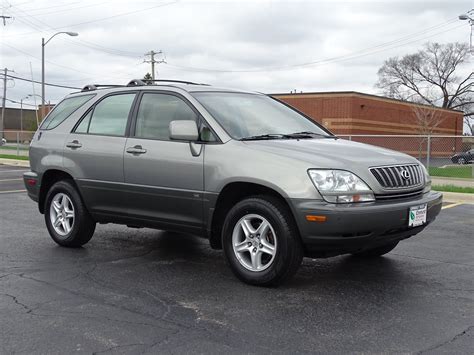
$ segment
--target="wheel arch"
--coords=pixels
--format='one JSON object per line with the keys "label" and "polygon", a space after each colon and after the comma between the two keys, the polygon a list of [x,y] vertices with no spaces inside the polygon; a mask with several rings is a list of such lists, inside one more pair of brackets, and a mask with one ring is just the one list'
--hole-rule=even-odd
{"label": "wheel arch", "polygon": [[73,177],[68,173],[62,170],[56,169],[49,169],[44,172],[41,177],[40,191],[39,193],[38,206],[40,213],[44,214],[44,208],[46,196],[50,188],[57,182],[63,180],[70,180],[74,185],[77,190],[77,186],[75,182]]}
{"label": "wheel arch", "polygon": [[294,221],[296,228],[298,228],[290,205],[284,195],[276,189],[259,183],[243,181],[233,181],[224,186],[218,196],[211,215],[209,230],[210,228],[209,236],[210,244],[213,249],[222,249],[222,243],[221,236],[224,219],[228,212],[235,204],[243,199],[253,196],[270,196],[279,200],[287,209]]}

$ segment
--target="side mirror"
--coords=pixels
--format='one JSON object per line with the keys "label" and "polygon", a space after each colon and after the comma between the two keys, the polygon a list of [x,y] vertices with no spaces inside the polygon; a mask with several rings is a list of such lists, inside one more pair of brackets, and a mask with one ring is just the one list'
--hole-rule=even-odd
{"label": "side mirror", "polygon": [[195,141],[197,141],[199,136],[196,122],[192,120],[176,120],[170,122],[169,126],[170,138],[172,140]]}

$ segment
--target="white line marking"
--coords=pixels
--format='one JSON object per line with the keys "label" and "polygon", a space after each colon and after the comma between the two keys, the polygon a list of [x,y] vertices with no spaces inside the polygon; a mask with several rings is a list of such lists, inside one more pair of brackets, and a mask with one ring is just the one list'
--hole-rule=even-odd
{"label": "white line marking", "polygon": [[0,174],[3,173],[19,172],[24,172],[28,170],[26,167],[25,169],[17,170],[1,170],[0,168]]}
{"label": "white line marking", "polygon": [[441,209],[446,209],[458,206],[464,204],[462,203],[453,203],[449,205],[447,205],[442,207]]}
{"label": "white line marking", "polygon": [[16,178],[14,179],[0,179],[0,182],[17,181],[24,180],[21,178]]}
{"label": "white line marking", "polygon": [[25,191],[27,190],[11,190],[9,191],[0,191],[0,194],[13,193],[27,192]]}

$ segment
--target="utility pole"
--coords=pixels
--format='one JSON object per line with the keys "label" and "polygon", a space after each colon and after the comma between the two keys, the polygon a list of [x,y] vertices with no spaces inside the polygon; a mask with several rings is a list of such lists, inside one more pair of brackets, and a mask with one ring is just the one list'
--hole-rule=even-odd
{"label": "utility pole", "polygon": [[3,89],[2,106],[0,122],[0,141],[4,136],[4,121],[6,104],[6,100],[7,82],[7,71],[11,71],[6,68],[4,68],[3,73]]}
{"label": "utility pole", "polygon": [[0,15],[0,17],[3,21],[3,25],[6,26],[6,21],[7,19],[11,19],[11,16],[8,16]]}
{"label": "utility pole", "polygon": [[151,63],[151,70],[152,80],[155,80],[155,64],[164,63],[166,63],[166,61],[162,59],[163,60],[155,60],[155,55],[159,55],[163,54],[162,50],[156,52],[153,50],[152,50],[147,53],[145,53],[145,56],[150,56],[150,59],[148,60],[144,60],[144,63]]}

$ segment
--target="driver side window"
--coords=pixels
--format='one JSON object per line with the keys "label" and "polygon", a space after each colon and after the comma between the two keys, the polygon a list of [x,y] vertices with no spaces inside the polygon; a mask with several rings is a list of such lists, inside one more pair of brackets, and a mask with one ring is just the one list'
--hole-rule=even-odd
{"label": "driver side window", "polygon": [[191,108],[181,99],[177,96],[159,93],[145,93],[142,97],[137,116],[135,131],[135,137],[140,138],[163,140],[170,140],[169,135],[169,125],[171,121],[180,120],[193,120],[197,123],[197,116]]}

